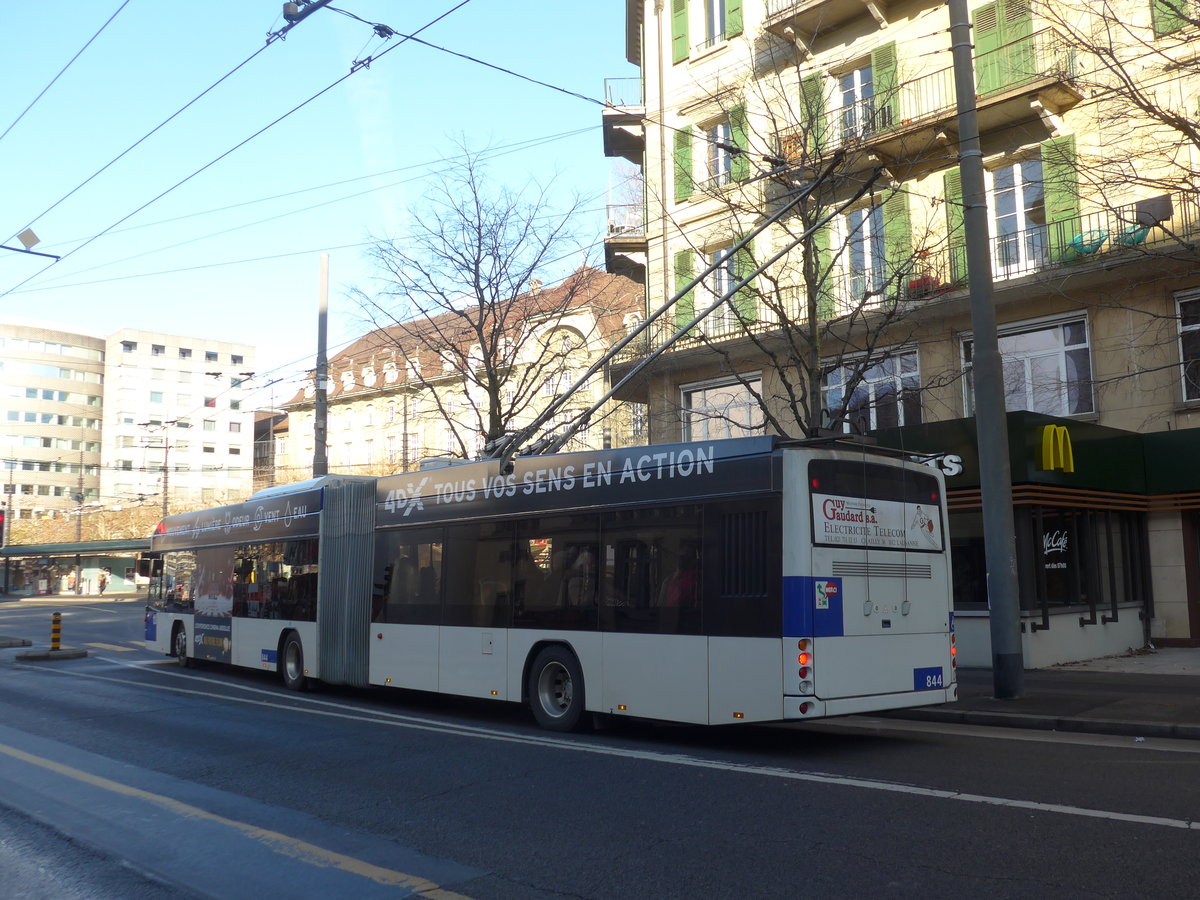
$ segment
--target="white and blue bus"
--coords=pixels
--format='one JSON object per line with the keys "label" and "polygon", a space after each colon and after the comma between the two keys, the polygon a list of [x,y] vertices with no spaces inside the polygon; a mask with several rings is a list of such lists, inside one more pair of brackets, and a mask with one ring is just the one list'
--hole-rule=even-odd
{"label": "white and blue bus", "polygon": [[147,644],[188,664],[196,658],[277,671],[289,688],[303,689],[310,679],[356,686],[376,685],[527,703],[542,727],[572,730],[596,713],[705,724],[799,720],[956,700],[949,547],[942,475],[932,468],[849,441],[793,442],[764,437],[518,458],[505,470],[493,460],[378,478],[331,476],[260,493],[244,504],[166,518],[152,539],[152,580],[146,619]]}

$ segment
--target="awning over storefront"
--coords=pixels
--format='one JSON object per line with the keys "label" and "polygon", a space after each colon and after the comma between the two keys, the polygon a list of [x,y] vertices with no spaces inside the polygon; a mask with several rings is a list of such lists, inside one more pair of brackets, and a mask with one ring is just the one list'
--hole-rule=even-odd
{"label": "awning over storefront", "polygon": [[40,544],[15,544],[0,548],[0,558],[48,558],[81,556],[88,557],[111,555],[129,555],[150,550],[150,538],[138,538],[138,539]]}

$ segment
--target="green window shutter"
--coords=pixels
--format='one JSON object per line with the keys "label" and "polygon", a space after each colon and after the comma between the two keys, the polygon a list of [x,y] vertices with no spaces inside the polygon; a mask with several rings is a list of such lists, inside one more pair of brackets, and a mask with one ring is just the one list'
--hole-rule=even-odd
{"label": "green window shutter", "polygon": [[[677,294],[695,277],[694,260],[694,254],[690,249],[676,252],[674,256],[675,290]],[[694,291],[689,291],[675,303],[675,318],[676,326],[680,327],[690,322],[695,313],[694,302]]]}
{"label": "green window shutter", "polygon": [[828,224],[814,232],[812,239],[812,248],[816,266],[816,309],[818,320],[825,321],[832,319],[835,313],[833,289],[832,266],[833,262],[831,229]]}
{"label": "green window shutter", "polygon": [[898,88],[896,46],[895,41],[874,50],[871,55],[872,76],[875,104],[873,130],[882,131],[892,128],[898,122],[898,113],[897,92]]}
{"label": "green window shutter", "polygon": [[1032,35],[1033,28],[1032,13],[1029,0],[997,0],[976,9],[973,22],[977,91],[980,96],[986,96],[1026,81],[1038,74]]}
{"label": "green window shutter", "polygon": [[726,6],[726,35],[728,39],[739,35],[743,32],[743,21],[742,0],[725,0]]}
{"label": "green window shutter", "polygon": [[1002,53],[1006,82],[1008,86],[1027,83],[1039,76],[1036,51],[1033,40],[1033,21],[1030,0],[1001,0],[1003,11],[1003,37],[1005,48]]}
{"label": "green window shutter", "polygon": [[[741,289],[737,291],[733,299],[733,305],[741,322],[752,322],[757,320],[757,306],[754,282],[752,279]],[[753,240],[734,254],[734,276],[739,282],[751,275],[755,268],[753,252]]]}
{"label": "green window shutter", "polygon": [[732,144],[741,151],[732,155],[730,163],[730,170],[731,178],[735,181],[743,181],[750,175],[750,162],[746,151],[748,147],[748,134],[746,112],[745,105],[739,105],[730,109],[728,115],[731,139]]}
{"label": "green window shutter", "polygon": [[671,0],[672,51],[673,62],[678,63],[688,58],[689,52],[688,11],[688,0]]}
{"label": "green window shutter", "polygon": [[948,242],[950,257],[950,282],[955,285],[963,285],[967,279],[966,243],[964,224],[964,213],[960,170],[956,168],[945,172],[944,183]]}
{"label": "green window shutter", "polygon": [[[901,191],[896,191],[883,202],[883,223],[885,256],[887,264],[887,276],[889,280],[898,279],[897,289],[903,290],[906,286],[905,282],[913,268],[913,254],[908,195]],[[895,292],[889,288],[889,294]]]}
{"label": "green window shutter", "polygon": [[1062,259],[1071,242],[1080,231],[1080,207],[1074,135],[1069,135],[1045,141],[1041,146],[1044,200],[1051,256],[1055,260]]}
{"label": "green window shutter", "polygon": [[801,80],[802,127],[807,137],[804,150],[811,155],[821,155],[826,148],[827,128],[827,115],[824,80],[822,73],[817,73]]}
{"label": "green window shutter", "polygon": [[1156,37],[1166,36],[1180,30],[1187,24],[1185,0],[1151,0],[1151,9],[1153,30]]}
{"label": "green window shutter", "polygon": [[693,152],[692,129],[688,127],[675,132],[674,143],[674,197],[676,202],[684,202],[691,197],[695,189],[693,174]]}

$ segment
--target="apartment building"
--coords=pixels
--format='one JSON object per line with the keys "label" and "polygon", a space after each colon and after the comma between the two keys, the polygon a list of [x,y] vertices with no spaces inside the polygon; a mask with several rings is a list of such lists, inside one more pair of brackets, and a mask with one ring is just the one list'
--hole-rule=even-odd
{"label": "apartment building", "polygon": [[[645,306],[641,286],[625,278],[583,267],[555,286],[539,286],[485,312],[448,313],[373,330],[330,359],[327,392],[327,457],[330,470],[347,474],[379,475],[415,469],[424,458],[479,458],[494,410],[511,430],[528,424],[582,378],[593,363],[641,321]],[[315,442],[315,373],[284,408],[288,413],[286,431],[276,427],[275,458],[277,480],[299,480],[311,472]],[[604,403],[565,449],[592,449],[643,442],[645,423],[639,404]],[[545,434],[564,429],[601,398],[608,385],[606,368],[570,395],[546,426]],[[482,315],[497,325],[494,333],[486,328],[483,341],[474,323]]]}
{"label": "apartment building", "polygon": [[[642,69],[638,83],[608,85],[603,152],[641,166],[644,208],[612,211],[605,264],[644,283],[649,316],[661,311],[644,347],[623,357],[613,372],[641,371],[624,397],[647,404],[650,439],[657,442],[763,432],[798,438],[833,431],[860,432],[931,458],[947,472],[956,573],[956,620],[964,662],[990,665],[977,453],[972,390],[972,320],[969,306],[955,86],[947,8],[941,3],[832,0],[628,0],[625,57]],[[970,2],[975,102],[985,174],[991,280],[1005,374],[1025,660],[1033,666],[1121,651],[1132,645],[1200,642],[1200,476],[1189,463],[1200,451],[1200,226],[1197,31],[1196,8],[1167,0],[1093,3]]]}

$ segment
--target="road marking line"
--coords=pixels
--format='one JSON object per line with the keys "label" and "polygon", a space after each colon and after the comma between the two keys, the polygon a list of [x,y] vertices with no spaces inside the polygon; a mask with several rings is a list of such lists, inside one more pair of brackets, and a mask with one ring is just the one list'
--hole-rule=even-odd
{"label": "road marking line", "polygon": [[[1200,821],[1126,813],[1035,801],[1028,801],[818,772],[807,772],[771,767],[746,765],[675,754],[587,744],[560,738],[516,734],[483,727],[440,723],[435,720],[352,707],[358,714],[347,713],[345,705],[308,698],[286,697],[275,692],[245,687],[247,691],[266,694],[275,698],[275,702],[230,696],[212,692],[90,674],[75,669],[69,671],[70,676],[212,698],[223,701],[377,724],[422,731],[631,759],[684,767],[698,768],[833,786],[847,787],[970,803],[1188,830],[1200,830]],[[69,674],[63,670],[37,668],[42,672]],[[206,679],[227,687],[241,687],[213,679]],[[192,676],[178,672],[169,674],[191,680]],[[310,707],[327,706],[333,709],[305,708]]]}
{"label": "road marking line", "polygon": [[106,643],[94,642],[96,643],[88,643],[83,646],[91,647],[118,652],[135,652],[136,648],[127,646],[123,646]]}
{"label": "road marking line", "polygon": [[152,804],[178,816],[204,820],[231,828],[269,848],[273,852],[319,867],[338,869],[383,885],[410,888],[419,896],[441,900],[466,897],[443,889],[437,884],[422,878],[374,865],[350,856],[332,851],[281,833],[222,816],[163,795],[137,788],[31,754],[5,744],[0,744],[0,752],[19,760],[113,793]]}

